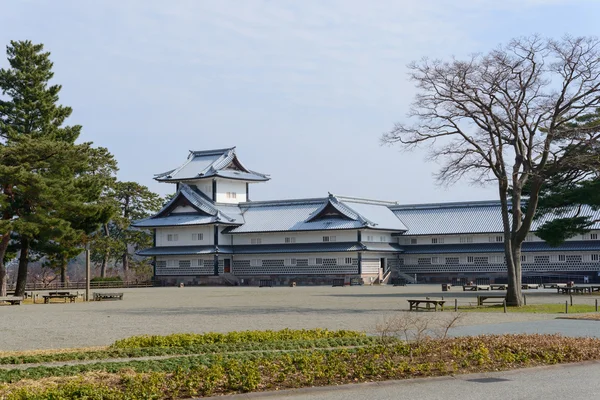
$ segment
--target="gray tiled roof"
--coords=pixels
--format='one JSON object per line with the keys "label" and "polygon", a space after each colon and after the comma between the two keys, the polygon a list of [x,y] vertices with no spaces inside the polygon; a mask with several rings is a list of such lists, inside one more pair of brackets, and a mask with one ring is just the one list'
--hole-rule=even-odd
{"label": "gray tiled roof", "polygon": [[[137,255],[144,256],[176,255],[200,255],[215,254],[217,250],[214,245],[209,245],[207,246],[159,246],[146,249],[136,252]],[[232,250],[230,246],[218,246],[218,253],[227,254],[231,254]]]}
{"label": "gray tiled roof", "polygon": [[[198,225],[217,223],[231,225],[238,225],[243,223],[243,218],[241,214],[241,210],[235,205],[214,203],[200,192],[185,184],[179,184],[179,190],[176,194],[155,216],[134,222],[132,226],[140,228],[175,226]],[[198,214],[193,215],[187,214],[178,214],[174,213],[167,216],[160,216],[181,196],[185,197],[195,208],[199,210]]]}
{"label": "gray tiled roof", "polygon": [[385,243],[367,242],[363,242],[363,248],[365,251],[382,252],[401,252],[403,249],[403,247],[396,243]]}
{"label": "gray tiled roof", "polygon": [[328,243],[275,244],[255,245],[238,245],[234,246],[234,254],[254,254],[277,253],[308,253],[331,252],[350,252],[363,251],[364,249],[360,243],[354,242],[330,242]]}
{"label": "gray tiled roof", "polygon": [[[405,254],[433,254],[456,253],[504,253],[504,243],[471,243],[469,244],[451,244],[429,245],[407,245],[403,247]],[[550,252],[573,251],[600,251],[600,241],[591,241],[567,241],[558,247],[552,247],[545,242],[524,242],[522,249],[525,252]]]}
{"label": "gray tiled roof", "polygon": [[[474,233],[490,233],[503,231],[500,201],[481,201],[479,202],[447,203],[434,204],[404,205],[391,206],[393,213],[408,227],[407,235],[463,234]],[[594,211],[586,205],[582,210],[583,215],[593,215],[596,219],[600,219],[600,211]],[[549,215],[535,221],[531,227],[534,232],[543,222],[555,218]],[[600,229],[600,223],[595,225],[592,229]],[[574,210],[564,215],[573,215]]]}
{"label": "gray tiled roof", "polygon": [[[327,198],[242,203],[239,205],[242,211],[245,222],[242,226],[232,229],[232,233],[295,231],[334,230],[347,229],[376,229],[394,231],[403,231],[407,228],[397,219],[388,207],[392,203],[335,196],[331,195]],[[343,218],[333,217],[315,218],[328,204],[338,210]]]}
{"label": "gray tiled roof", "polygon": [[[235,151],[235,147],[231,148],[203,151],[190,151],[188,158],[184,164],[177,168],[166,172],[155,175],[155,179],[159,181],[177,181],[197,179],[218,176],[230,179],[238,179],[248,181],[266,181],[270,179],[267,175],[252,171],[244,167],[237,158]],[[234,161],[241,171],[225,169]]]}

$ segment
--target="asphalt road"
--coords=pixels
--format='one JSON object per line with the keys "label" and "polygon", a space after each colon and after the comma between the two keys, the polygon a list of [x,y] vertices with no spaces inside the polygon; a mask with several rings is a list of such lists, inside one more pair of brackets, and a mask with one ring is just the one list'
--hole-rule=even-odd
{"label": "asphalt road", "polygon": [[314,388],[266,393],[257,393],[224,397],[228,399],[282,399],[305,400],[397,400],[401,399],[422,400],[521,400],[538,400],[587,398],[592,399],[600,397],[600,361],[524,369],[493,373],[470,375],[460,375],[453,377],[414,379],[402,381],[393,381],[319,388]]}

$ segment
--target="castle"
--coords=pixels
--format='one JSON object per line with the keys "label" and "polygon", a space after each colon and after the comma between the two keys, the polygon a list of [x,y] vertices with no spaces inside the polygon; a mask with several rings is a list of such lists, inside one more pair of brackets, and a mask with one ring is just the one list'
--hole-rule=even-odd
{"label": "castle", "polygon": [[[155,281],[166,285],[185,284],[258,284],[262,279],[279,284],[330,284],[334,280],[350,283],[386,283],[391,277],[432,282],[483,279],[501,282],[506,279],[502,225],[499,201],[488,201],[403,205],[399,203],[355,198],[330,194],[326,197],[276,201],[250,201],[251,185],[268,181],[270,176],[247,169],[238,158],[235,148],[191,152],[180,167],[154,176],[157,181],[175,184],[177,193],[155,216],[134,223],[136,228],[152,230],[154,234],[154,247],[139,251],[138,255],[153,257]],[[600,272],[599,222],[590,233],[572,238],[559,247],[551,247],[535,235],[535,223],[523,246],[522,262],[524,279],[560,279],[598,281]],[[600,220],[600,212],[588,208],[585,212]]]}

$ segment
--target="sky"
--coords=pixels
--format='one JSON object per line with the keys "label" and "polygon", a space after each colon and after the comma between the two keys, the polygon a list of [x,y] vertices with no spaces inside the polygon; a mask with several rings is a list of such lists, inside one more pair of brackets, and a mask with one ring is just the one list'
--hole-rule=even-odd
{"label": "sky", "polygon": [[[175,186],[154,181],[152,176],[183,164],[189,151],[237,146],[238,157],[250,169],[271,175],[271,181],[252,185],[252,200],[317,197],[335,194],[412,203],[497,199],[495,186],[481,187],[463,181],[449,187],[440,186],[433,177],[439,166],[426,159],[427,148],[403,153],[398,147],[380,146],[380,136],[405,120],[416,91],[407,74],[407,63],[424,58],[447,59],[490,50],[518,36],[537,34],[558,39],[565,34],[598,36],[600,1],[554,0],[181,0],[162,1],[144,0],[0,0],[0,45],[3,49],[12,40],[30,40],[44,45],[54,63],[54,83],[62,84],[60,103],[74,108],[68,123],[83,125],[82,139],[110,149],[119,163],[119,180],[136,181],[161,194],[173,193]],[[6,56],[1,55],[0,67],[7,67]]]}

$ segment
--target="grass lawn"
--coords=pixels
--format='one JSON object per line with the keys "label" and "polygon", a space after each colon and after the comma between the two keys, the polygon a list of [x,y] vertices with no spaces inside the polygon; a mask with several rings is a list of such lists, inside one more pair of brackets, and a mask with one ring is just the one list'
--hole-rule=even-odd
{"label": "grass lawn", "polygon": [[[565,314],[565,303],[562,304],[536,304],[519,307],[507,307],[507,312],[512,313],[536,313],[559,314]],[[503,312],[504,310],[503,305],[490,305],[488,306],[459,306],[458,309],[462,312]],[[568,310],[569,314],[574,313],[588,313],[595,312],[595,305],[574,304],[573,306],[569,305]],[[454,311],[454,307],[446,307],[444,311]]]}

